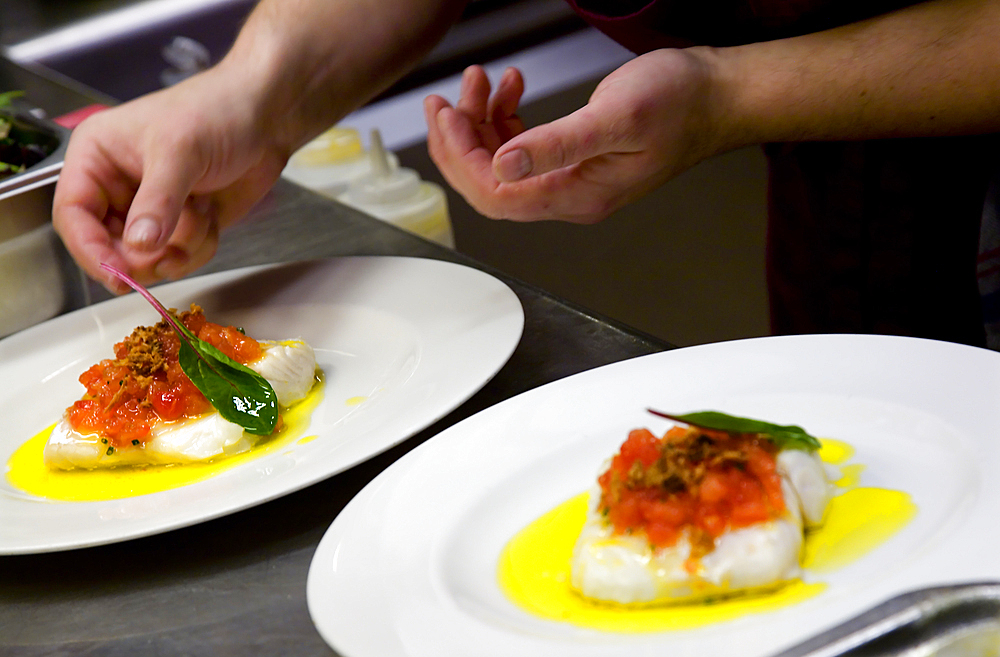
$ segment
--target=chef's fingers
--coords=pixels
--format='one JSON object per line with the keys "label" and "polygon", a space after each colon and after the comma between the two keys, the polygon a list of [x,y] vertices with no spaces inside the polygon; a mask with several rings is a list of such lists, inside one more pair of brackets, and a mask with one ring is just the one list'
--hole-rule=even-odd
{"label": "chef's fingers", "polygon": [[217,250],[219,242],[219,228],[217,222],[212,222],[208,224],[208,231],[204,239],[196,250],[188,255],[187,268],[187,272],[193,271],[203,266],[209,262],[215,254]]}
{"label": "chef's fingers", "polygon": [[435,162],[450,185],[470,200],[490,194],[498,183],[491,172],[492,152],[483,146],[480,134],[473,127],[465,114],[445,105],[433,116],[440,134],[440,146],[436,157],[432,152]]}
{"label": "chef's fingers", "polygon": [[148,157],[143,168],[143,176],[128,213],[122,240],[127,247],[142,252],[157,252],[165,246],[176,228],[184,205],[195,183],[202,175],[202,167],[197,166],[198,158],[194,156],[193,149],[189,150],[178,144],[175,148],[157,149],[160,153],[167,152],[166,156],[154,154]]}
{"label": "chef's fingers", "polygon": [[631,124],[625,121],[609,120],[595,112],[592,106],[588,105],[566,116],[546,124],[527,130],[510,140],[497,150],[493,163],[494,172],[499,180],[509,182],[557,170],[604,154],[634,152],[634,148],[628,135],[622,133],[621,128]]}
{"label": "chef's fingers", "polygon": [[285,161],[274,155],[263,155],[259,161],[226,188],[208,193],[200,193],[196,190],[185,202],[176,227],[170,237],[163,254],[156,263],[154,272],[157,277],[175,279],[191,273],[209,261],[217,249],[220,232],[243,218],[274,184],[283,169]]}
{"label": "chef's fingers", "polygon": [[53,206],[53,225],[69,252],[85,272],[113,292],[122,293],[128,290],[127,286],[99,267],[102,261],[129,272],[129,264],[116,247],[121,224],[122,209],[127,208],[132,195],[132,187],[114,167],[98,156],[100,151],[77,143],[76,159],[70,161],[70,165],[62,170],[55,192]]}
{"label": "chef's fingers", "polygon": [[491,152],[481,144],[480,135],[470,124],[467,116],[450,107],[443,99],[433,97],[424,102],[429,124],[429,150],[433,159],[450,185],[457,191],[479,212],[487,217],[529,221],[544,219],[559,219],[584,223],[598,221],[607,206],[601,196],[608,192],[600,183],[580,179],[579,167],[571,167],[514,183],[500,183],[493,174]]}
{"label": "chef's fingers", "polygon": [[503,73],[495,91],[488,101],[487,113],[491,120],[507,119],[515,115],[525,88],[524,80],[520,71],[513,67],[508,67]]}
{"label": "chef's fingers", "polygon": [[490,98],[487,109],[489,120],[496,137],[495,142],[491,147],[494,151],[515,136],[524,131],[523,123],[516,113],[522,96],[524,92],[524,80],[519,70],[509,66],[503,73],[495,91]]}
{"label": "chef's fingers", "polygon": [[[154,272],[157,278],[178,279],[193,272],[208,262],[216,252],[218,245],[219,229],[216,221],[199,217],[195,220],[187,220],[187,214],[182,214],[175,236],[179,231],[185,239],[183,245],[179,246],[172,240],[166,247],[163,254],[155,264]],[[196,232],[188,232],[188,225]]]}
{"label": "chef's fingers", "polygon": [[508,207],[507,218],[517,221],[556,220],[584,224],[596,223],[649,189],[639,174],[644,164],[641,154],[625,153],[614,153],[589,158],[583,162],[510,183],[501,183],[498,189],[502,194]]}
{"label": "chef's fingers", "polygon": [[154,275],[159,279],[177,279],[191,272],[196,268],[192,263],[192,255],[203,250],[203,244],[210,233],[218,233],[212,214],[212,199],[208,196],[192,196],[186,202],[173,232],[154,266]]}
{"label": "chef's fingers", "polygon": [[491,88],[487,75],[481,66],[470,66],[463,72],[459,99],[455,106],[457,110],[467,115],[472,124],[484,123],[488,117],[487,111]]}
{"label": "chef's fingers", "polygon": [[512,117],[516,112],[525,88],[524,80],[520,71],[513,67],[507,67],[502,75],[493,94],[489,99],[487,111],[491,119]]}
{"label": "chef's fingers", "polygon": [[[59,210],[58,215],[54,214],[54,223],[60,236],[69,252],[88,276],[98,281],[112,292],[119,294],[129,291],[128,286],[100,268],[100,263],[107,263],[123,270],[128,270],[128,266],[124,258],[116,251],[111,237],[102,222],[96,220],[93,214],[76,204],[66,204]],[[60,217],[59,221],[55,221],[56,216]]]}
{"label": "chef's fingers", "polygon": [[432,159],[437,163],[443,156],[443,139],[437,123],[437,113],[445,107],[450,107],[448,101],[437,95],[431,95],[426,97],[423,104],[428,133],[427,137],[428,151]]}
{"label": "chef's fingers", "polygon": [[[257,204],[274,185],[279,178],[288,160],[272,152],[264,152],[259,159],[243,172],[231,183],[219,190],[213,191],[209,194],[210,202],[205,210],[206,216],[210,217],[220,231],[227,229],[245,217],[250,210]],[[203,191],[196,186],[195,193]]]}

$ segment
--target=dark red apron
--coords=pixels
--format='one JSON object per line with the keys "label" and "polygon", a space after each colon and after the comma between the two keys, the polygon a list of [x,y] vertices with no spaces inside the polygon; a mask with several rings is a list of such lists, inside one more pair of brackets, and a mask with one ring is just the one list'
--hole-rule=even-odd
{"label": "dark red apron", "polygon": [[[875,333],[920,336],[982,346],[985,340],[976,275],[979,226],[997,140],[994,135],[948,138],[770,144],[765,146],[769,164],[769,210],[767,266],[772,332],[776,334],[811,333]],[[721,0],[714,2],[567,0],[585,20],[637,54],[660,48],[701,44],[723,46],[762,41],[809,33],[877,15],[913,2],[863,2],[824,0]]]}

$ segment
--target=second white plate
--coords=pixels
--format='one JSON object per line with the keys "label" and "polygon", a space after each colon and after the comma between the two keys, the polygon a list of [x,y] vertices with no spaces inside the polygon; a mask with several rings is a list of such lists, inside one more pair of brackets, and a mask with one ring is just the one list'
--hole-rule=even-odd
{"label": "second white plate", "polygon": [[[306,588],[310,612],[322,636],[344,657],[573,656],[697,655],[701,657],[745,656],[769,655],[830,627],[897,593],[930,585],[1000,578],[1000,562],[995,555],[1000,529],[995,519],[1000,487],[1000,354],[952,344],[905,338],[842,335],[766,338],[693,347],[634,359],[575,375],[502,402],[450,428],[396,462],[366,487],[338,516],[316,551]],[[865,465],[860,485],[906,491],[919,508],[915,518],[887,542],[850,565],[815,578],[827,585],[822,593],[795,605],[690,630],[645,634],[608,633],[535,617],[509,602],[497,584],[497,564],[504,545],[534,519],[591,486],[603,461],[617,450],[631,428],[647,426],[659,434],[670,424],[645,413],[647,407],[678,413],[709,409],[803,426],[816,435],[844,440],[857,450],[852,462]]]}
{"label": "second white plate", "polygon": [[[242,326],[257,339],[303,338],[316,349],[318,363],[326,375],[324,397],[305,432],[318,438],[264,456],[200,482],[153,494],[102,502],[56,502],[27,495],[5,480],[0,483],[0,554],[22,554],[90,546],[153,534],[231,513],[294,491],[344,470],[414,435],[459,405],[492,378],[515,349],[523,329],[523,311],[515,294],[503,282],[478,270],[442,261],[391,257],[350,257],[308,263],[248,268],[199,277],[157,287],[153,292],[168,307],[187,308],[192,301],[202,306],[211,321]],[[5,462],[25,441],[60,418],[64,410],[83,393],[76,377],[91,365],[112,355],[112,345],[127,336],[136,325],[155,323],[160,317],[142,298],[133,294],[65,315],[0,341],[0,419],[0,457]]]}

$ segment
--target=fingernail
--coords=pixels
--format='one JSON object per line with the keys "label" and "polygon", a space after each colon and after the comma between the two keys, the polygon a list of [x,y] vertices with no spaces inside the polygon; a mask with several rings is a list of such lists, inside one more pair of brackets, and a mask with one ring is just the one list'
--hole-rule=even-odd
{"label": "fingernail", "polygon": [[132,221],[127,227],[123,236],[126,244],[132,247],[144,249],[156,245],[160,237],[160,227],[158,222],[153,218],[146,216],[140,216]]}
{"label": "fingernail", "polygon": [[532,170],[532,162],[528,153],[523,149],[515,149],[500,156],[497,162],[496,169],[496,174],[501,181],[514,181],[519,180],[527,176]]}

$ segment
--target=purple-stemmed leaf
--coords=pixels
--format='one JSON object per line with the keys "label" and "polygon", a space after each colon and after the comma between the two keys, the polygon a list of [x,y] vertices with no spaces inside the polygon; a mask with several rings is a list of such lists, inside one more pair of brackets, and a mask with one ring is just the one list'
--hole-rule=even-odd
{"label": "purple-stemmed leaf", "polygon": [[146,299],[163,317],[179,336],[180,342],[179,360],[182,370],[225,419],[242,427],[249,433],[260,435],[270,435],[277,424],[278,408],[276,394],[267,380],[251,369],[229,357],[212,345],[199,339],[181,323],[144,287],[125,273],[112,266],[102,263],[101,267],[119,278]]}

